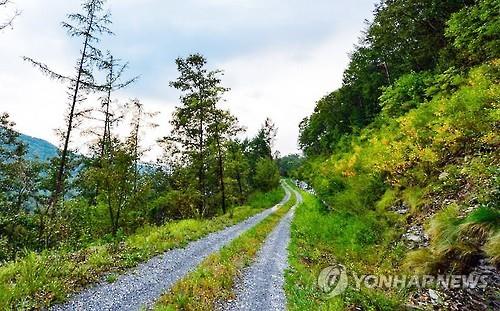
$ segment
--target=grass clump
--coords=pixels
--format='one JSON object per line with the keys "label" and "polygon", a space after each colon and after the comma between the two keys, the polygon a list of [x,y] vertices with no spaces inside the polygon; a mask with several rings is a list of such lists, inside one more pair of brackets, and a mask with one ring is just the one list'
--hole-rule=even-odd
{"label": "grass clump", "polygon": [[478,260],[486,255],[491,258],[492,263],[498,264],[499,253],[498,248],[498,235],[500,231],[500,212],[497,208],[485,207],[480,207],[466,217],[460,217],[460,209],[455,203],[435,215],[432,219],[427,230],[431,241],[431,246],[427,249],[422,249],[410,253],[405,262],[407,268],[416,270],[422,273],[443,273],[447,271],[460,272],[465,272],[472,267]]}
{"label": "grass clump", "polygon": [[268,235],[282,218],[295,203],[296,199],[293,195],[288,202],[274,213],[267,217],[261,222],[234,240],[228,245],[222,248],[220,252],[211,255],[203,261],[197,269],[189,274],[183,279],[175,284],[172,289],[157,302],[154,310],[214,310],[216,302],[222,302],[234,297],[233,286],[237,276],[243,268],[251,264],[264,241]]}

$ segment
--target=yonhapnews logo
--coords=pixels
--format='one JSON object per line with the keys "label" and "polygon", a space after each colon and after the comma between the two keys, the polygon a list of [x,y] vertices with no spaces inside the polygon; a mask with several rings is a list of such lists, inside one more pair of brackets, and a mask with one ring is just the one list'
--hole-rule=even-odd
{"label": "yonhapnews logo", "polygon": [[464,275],[456,275],[452,274],[444,275],[361,275],[354,273],[349,274],[343,265],[338,265],[326,267],[320,273],[318,277],[317,282],[319,289],[326,294],[327,298],[331,298],[341,294],[345,291],[349,284],[349,280],[351,280],[353,287],[358,290],[362,287],[369,288],[422,288],[469,289],[479,288],[483,289],[488,286],[487,275],[474,274]]}
{"label": "yonhapnews logo", "polygon": [[328,298],[334,297],[344,292],[348,285],[348,279],[347,272],[344,266],[339,264],[335,266],[330,266],[326,268],[321,271],[318,277],[318,285],[323,292],[327,294]]}

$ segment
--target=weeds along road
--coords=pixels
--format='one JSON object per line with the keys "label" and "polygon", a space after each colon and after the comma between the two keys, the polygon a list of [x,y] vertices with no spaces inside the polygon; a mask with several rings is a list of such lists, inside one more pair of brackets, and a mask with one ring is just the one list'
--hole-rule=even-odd
{"label": "weeds along road", "polygon": [[158,298],[174,284],[201,263],[208,255],[217,251],[247,230],[251,228],[275,211],[282,205],[290,200],[291,194],[289,187],[282,185],[286,193],[281,203],[258,214],[242,222],[209,235],[199,240],[189,243],[185,248],[171,250],[140,265],[118,278],[113,284],[104,281],[93,287],[85,290],[75,296],[67,303],[50,308],[54,311],[65,310],[138,310],[144,307],[152,306],[153,302]]}
{"label": "weeds along road", "polygon": [[296,190],[292,189],[297,199],[295,204],[279,223],[277,226],[267,238],[259,252],[254,263],[243,271],[243,275],[235,287],[236,299],[226,305],[223,309],[233,311],[249,310],[253,311],[256,310],[265,311],[286,310],[286,298],[284,288],[284,272],[288,265],[288,253],[287,249],[290,239],[290,228],[295,209],[302,203],[302,196]]}

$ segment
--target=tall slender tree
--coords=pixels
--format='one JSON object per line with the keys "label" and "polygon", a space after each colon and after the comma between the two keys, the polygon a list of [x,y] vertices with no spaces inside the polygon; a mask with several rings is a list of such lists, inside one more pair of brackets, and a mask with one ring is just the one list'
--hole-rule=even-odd
{"label": "tall slender tree", "polygon": [[150,112],[145,110],[143,104],[137,99],[133,99],[125,108],[130,112],[131,116],[130,125],[131,131],[127,140],[127,144],[132,152],[134,167],[133,173],[134,177],[134,192],[137,191],[137,187],[139,172],[139,162],[144,153],[149,149],[141,146],[141,137],[142,133],[145,128],[155,128],[159,125],[152,120],[158,115],[158,112]]}
{"label": "tall slender tree", "polygon": [[102,135],[100,138],[100,149],[99,151],[101,159],[106,151],[106,148],[110,147],[111,137],[111,129],[116,121],[122,117],[114,114],[111,106],[113,102],[112,94],[116,91],[124,88],[135,82],[138,78],[138,76],[132,78],[124,81],[122,81],[122,77],[129,64],[127,63],[122,64],[121,60],[117,59],[108,51],[105,59],[102,60],[99,67],[106,73],[106,78],[104,96],[101,97],[101,112],[104,116],[103,123]]}
{"label": "tall slender tree", "polygon": [[212,104],[211,117],[212,117],[211,124],[209,128],[209,136],[213,143],[216,151],[218,184],[221,196],[221,204],[222,212],[226,213],[227,209],[225,179],[225,156],[228,142],[239,132],[242,130],[237,124],[237,119],[227,111],[225,111],[216,107],[216,101],[214,100]]}
{"label": "tall slender tree", "polygon": [[69,110],[66,116],[66,128],[62,135],[63,137],[62,149],[57,173],[55,181],[55,188],[49,206],[50,211],[58,203],[64,191],[64,187],[69,148],[72,133],[78,123],[78,119],[88,111],[84,109],[79,109],[80,104],[86,99],[85,95],[92,91],[101,90],[106,90],[106,86],[95,84],[93,73],[96,65],[100,63],[102,59],[102,53],[96,45],[100,40],[100,35],[112,33],[108,26],[111,22],[109,13],[104,12],[104,0],[85,0],[82,5],[82,9],[83,13],[68,14],[68,22],[63,22],[62,25],[71,37],[77,37],[83,39],[82,47],[78,61],[76,65],[76,72],[74,76],[60,74],[52,70],[44,64],[25,56],[24,59],[32,64],[51,78],[64,82],[69,83]]}

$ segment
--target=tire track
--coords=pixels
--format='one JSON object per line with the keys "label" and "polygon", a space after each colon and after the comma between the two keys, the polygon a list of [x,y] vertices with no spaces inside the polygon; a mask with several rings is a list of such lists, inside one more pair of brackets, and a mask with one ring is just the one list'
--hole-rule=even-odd
{"label": "tire track", "polygon": [[244,269],[242,277],[235,287],[236,299],[226,304],[222,309],[227,311],[256,310],[262,311],[269,310],[286,310],[286,298],[284,288],[284,273],[288,265],[288,253],[287,249],[290,239],[290,228],[295,209],[302,203],[302,196],[296,191],[290,188],[294,193],[297,199],[296,203],[267,238],[264,244],[258,253],[255,262],[249,267]]}

